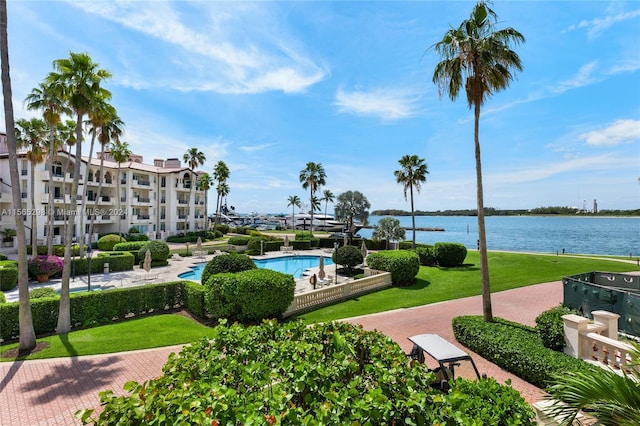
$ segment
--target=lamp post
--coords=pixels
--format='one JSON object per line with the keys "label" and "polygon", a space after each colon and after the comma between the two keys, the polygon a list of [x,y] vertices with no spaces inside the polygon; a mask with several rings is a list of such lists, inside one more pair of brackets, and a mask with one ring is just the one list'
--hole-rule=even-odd
{"label": "lamp post", "polygon": [[91,246],[90,244],[87,248],[86,252],[87,262],[87,280],[88,290],[86,291],[90,291],[91,283],[90,284],[91,274],[91,263],[92,251]]}
{"label": "lamp post", "polygon": [[75,281],[75,253],[73,253],[72,256],[72,281]]}

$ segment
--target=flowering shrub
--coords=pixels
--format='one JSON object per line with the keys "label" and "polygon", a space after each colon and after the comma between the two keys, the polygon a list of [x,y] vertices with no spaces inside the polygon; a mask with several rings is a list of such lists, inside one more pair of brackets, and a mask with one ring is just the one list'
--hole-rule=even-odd
{"label": "flowering shrub", "polygon": [[51,256],[41,255],[34,259],[29,260],[28,265],[29,272],[35,276],[44,275],[50,276],[58,272],[62,271],[64,263],[62,259],[56,256]]}

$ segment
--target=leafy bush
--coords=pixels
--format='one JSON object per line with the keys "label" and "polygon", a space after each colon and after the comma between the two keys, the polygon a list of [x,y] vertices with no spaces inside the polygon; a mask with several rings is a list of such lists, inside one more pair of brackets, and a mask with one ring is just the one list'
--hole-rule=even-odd
{"label": "leafy bush", "polygon": [[149,241],[149,237],[145,234],[139,233],[135,233],[131,234],[131,233],[126,237],[126,241],[131,242],[144,242]]}
{"label": "leafy bush", "polygon": [[5,303],[6,303],[6,297],[3,292],[0,292],[0,304]]}
{"label": "leafy bush", "polygon": [[129,234],[136,234],[140,233],[139,229],[136,227],[131,227],[128,231]]}
{"label": "leafy bush", "polygon": [[14,289],[17,285],[19,272],[17,262],[10,260],[2,260],[0,263],[0,291],[9,291]]}
{"label": "leafy bush", "polygon": [[235,236],[230,238],[229,237],[228,244],[232,245],[236,245],[243,246],[247,245],[251,237],[247,236]]}
{"label": "leafy bush", "polygon": [[114,234],[108,234],[99,238],[97,243],[98,249],[102,251],[112,251],[115,244],[127,241],[124,238],[118,235]]}
{"label": "leafy bush", "polygon": [[462,316],[453,319],[453,329],[456,340],[476,353],[537,387],[544,388],[554,383],[554,374],[570,374],[574,371],[598,371],[599,367],[591,365],[579,359],[571,357],[563,353],[554,351],[545,347],[537,333],[533,328],[496,318],[494,322],[485,322],[481,316]]}
{"label": "leafy bush", "polygon": [[8,259],[8,256],[5,254],[0,252],[0,261],[3,261]]}
{"label": "leafy bush", "polygon": [[206,282],[205,305],[209,314],[216,318],[226,318],[243,322],[258,322],[264,319],[281,317],[292,302],[294,297],[295,281],[291,275],[265,269],[253,269],[235,273],[213,274]]}
{"label": "leafy bush", "polygon": [[149,241],[127,241],[129,242],[118,243],[113,246],[113,251],[127,251],[131,253],[135,256],[135,264],[137,264],[144,259],[139,257],[139,252],[142,247],[146,246]]}
{"label": "leafy bush", "polygon": [[[52,254],[59,257],[64,257],[65,245],[58,244],[52,246]],[[37,255],[47,255],[48,251],[48,247],[45,245],[37,245]],[[72,244],[70,250],[71,248],[71,256],[78,256],[79,254],[80,248],[79,244]],[[27,253],[31,254],[31,246],[27,244]],[[87,247],[85,244],[85,249]]]}
{"label": "leafy bush", "polygon": [[42,276],[40,275],[50,276],[54,275],[59,272],[63,270],[64,263],[63,259],[57,256],[53,256],[39,255],[34,259],[32,258],[28,260],[28,269],[30,274],[34,276]]}
{"label": "leafy bush", "polygon": [[346,246],[340,247],[332,253],[332,261],[336,264],[341,265],[349,270],[347,271],[352,271],[354,267],[363,263],[363,256],[361,251],[357,248],[353,246],[348,245]]}
{"label": "leafy bush", "polygon": [[444,267],[456,267],[462,265],[467,255],[467,249],[462,243],[438,242],[434,246],[434,255],[439,266]]}
{"label": "leafy bush", "polygon": [[565,346],[564,325],[562,316],[567,314],[576,313],[569,308],[560,305],[543,312],[535,318],[536,328],[544,346],[555,351],[563,351]]}
{"label": "leafy bush", "polygon": [[247,248],[245,253],[249,255],[257,255],[261,254],[261,246],[264,251],[264,247],[269,240],[266,236],[256,236],[250,238],[247,244]]}
{"label": "leafy bush", "polygon": [[229,225],[225,224],[218,224],[216,227],[216,239],[217,237],[218,239],[217,234],[219,231],[221,234],[221,236],[228,233],[230,229]]}
{"label": "leafy bush", "polygon": [[[210,337],[183,348],[179,355],[172,354],[159,377],[141,384],[131,382],[124,386],[128,394],[121,397],[110,391],[101,394],[101,403],[104,408],[97,419],[90,419],[93,410],[82,410],[76,415],[86,422],[109,425],[125,421],[129,424],[163,423],[170,424],[233,425],[237,424],[320,425],[455,425],[532,425],[530,408],[511,388],[491,382],[465,385],[447,395],[437,393],[429,384],[435,378],[423,363],[411,366],[401,348],[388,337],[376,331],[365,331],[359,326],[335,322],[307,327],[299,321],[280,325],[272,320],[255,327],[223,324],[213,329]],[[473,398],[467,398],[463,392],[469,392]]]}
{"label": "leafy bush", "polygon": [[417,246],[415,251],[418,255],[420,261],[420,265],[424,266],[433,267],[437,265],[437,261],[432,247],[428,246]]}
{"label": "leafy bush", "polygon": [[239,272],[252,269],[256,269],[257,267],[253,261],[248,255],[233,253],[228,253],[215,256],[206,265],[202,272],[201,281],[203,285],[207,283],[208,279],[211,275],[222,273],[230,273]]}
{"label": "leafy bush", "polygon": [[152,263],[157,261],[165,263],[170,255],[170,250],[168,244],[163,241],[159,240],[154,240],[150,241],[139,249],[138,254],[138,259],[144,260],[146,255],[146,251],[149,250],[151,255]]}
{"label": "leafy bush", "polygon": [[31,299],[45,298],[52,297],[59,297],[59,295],[53,288],[47,287],[40,287],[42,288],[37,288],[32,290],[29,292],[30,298]]}
{"label": "leafy bush", "polygon": [[414,251],[400,250],[394,250],[392,251],[381,251],[376,253],[372,253],[367,256],[367,265],[372,269],[380,270],[390,272],[392,277],[392,281],[394,285],[403,286],[408,286],[415,283],[415,278],[419,271],[420,264],[418,255]]}
{"label": "leafy bush", "polygon": [[[90,263],[91,273],[102,273],[104,270],[104,263],[109,263],[109,272],[132,270],[134,265],[135,256],[129,252],[123,251],[115,251],[111,252],[101,252],[91,258]],[[78,258],[72,261],[72,270],[76,275],[87,274],[89,266],[86,258]]]}

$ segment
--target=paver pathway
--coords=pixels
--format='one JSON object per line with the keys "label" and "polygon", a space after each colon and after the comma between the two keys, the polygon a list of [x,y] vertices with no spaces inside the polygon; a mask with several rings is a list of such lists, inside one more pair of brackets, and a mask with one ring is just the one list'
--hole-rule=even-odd
{"label": "paver pathway", "polygon": [[[180,350],[180,346],[113,354],[56,359],[0,363],[0,426],[47,425],[64,425],[81,424],[73,419],[73,413],[79,409],[99,406],[99,392],[109,388],[119,395],[124,394],[122,387],[127,381],[134,380],[140,382],[159,376],[169,354]],[[476,296],[414,308],[394,311],[349,319],[350,322],[362,324],[366,329],[376,329],[390,336],[408,353],[411,346],[407,336],[424,333],[437,333],[456,344],[451,328],[451,319],[457,315],[481,314],[481,298]],[[494,315],[526,324],[533,325],[535,317],[541,312],[562,302],[562,282],[553,282],[493,294],[492,298]],[[511,378],[513,387],[519,390],[530,403],[541,398],[541,391],[474,354],[479,370],[501,382]]]}

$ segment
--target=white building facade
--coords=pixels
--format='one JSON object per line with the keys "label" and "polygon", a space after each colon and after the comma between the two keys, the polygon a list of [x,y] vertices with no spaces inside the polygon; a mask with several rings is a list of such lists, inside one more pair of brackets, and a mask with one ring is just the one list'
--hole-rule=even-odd
{"label": "white building facade", "polygon": [[[89,162],[87,156],[81,159],[77,201],[72,201],[71,190],[75,161],[74,155],[61,150],[56,154],[51,171],[46,157],[32,169],[24,151],[18,151],[18,166],[22,206],[13,206],[6,137],[0,134],[0,229],[15,228],[15,212],[18,207],[37,217],[37,244],[45,244],[47,216],[49,209],[53,209],[53,228],[54,244],[64,244],[65,225],[71,216],[75,216],[74,241],[96,242],[99,234],[125,232],[133,228],[153,239],[165,239],[169,236],[194,231],[204,230],[207,225],[205,206],[205,193],[197,188],[198,173],[182,165],[179,159],[155,159],[153,165],[143,163],[142,156],[132,155],[128,161],[118,165],[107,152],[100,153]],[[35,205],[31,205],[31,179],[35,182]],[[89,235],[91,216],[95,214],[93,232]],[[25,226],[31,227],[31,218],[27,216]],[[81,211],[82,196],[85,200],[85,210]],[[31,243],[29,229],[26,240]],[[102,172],[100,166],[102,156],[103,163]]]}

